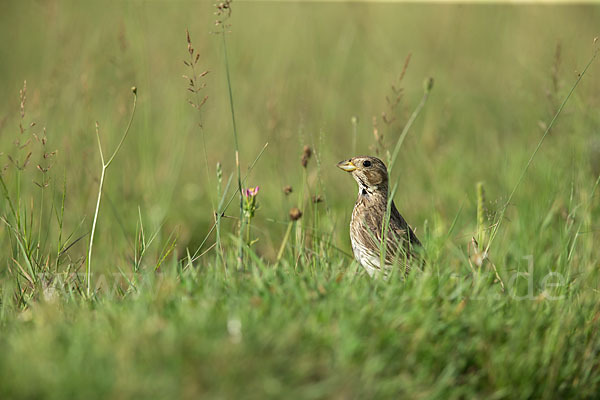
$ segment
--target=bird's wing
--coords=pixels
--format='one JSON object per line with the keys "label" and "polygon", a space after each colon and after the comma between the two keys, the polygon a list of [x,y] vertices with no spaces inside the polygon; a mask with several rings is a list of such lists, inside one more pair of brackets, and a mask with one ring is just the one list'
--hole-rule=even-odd
{"label": "bird's wing", "polygon": [[[390,228],[394,231],[403,236],[405,240],[408,239],[409,244],[412,246],[421,246],[421,243],[413,231],[405,220],[402,216],[398,211],[393,201],[391,207]],[[408,238],[405,237],[408,235]]]}
{"label": "bird's wing", "polygon": [[421,247],[421,243],[406,221],[398,211],[393,201],[391,207],[389,227],[387,239],[387,246],[388,254],[386,254],[386,261],[392,262],[407,258],[414,256],[414,247]]}
{"label": "bird's wing", "polygon": [[[351,236],[356,238],[352,248],[362,264],[368,261],[369,267],[375,270],[380,270],[379,251],[383,235],[383,224],[385,213],[385,206],[372,205],[368,208],[369,212],[365,212],[366,208],[363,203],[358,203],[354,211],[351,226]],[[392,201],[389,226],[386,237],[385,264],[389,266],[398,263],[405,263],[407,274],[410,267],[406,261],[415,255],[413,248],[422,245],[410,227],[398,211],[394,203]]]}

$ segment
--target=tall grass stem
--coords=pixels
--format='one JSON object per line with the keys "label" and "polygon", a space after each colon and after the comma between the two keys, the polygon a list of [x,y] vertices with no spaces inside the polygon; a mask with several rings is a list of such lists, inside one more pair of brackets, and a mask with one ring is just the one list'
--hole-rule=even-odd
{"label": "tall grass stem", "polygon": [[521,173],[517,182],[510,193],[506,202],[500,212],[497,223],[494,226],[490,234],[490,238],[484,253],[488,253],[492,243],[496,236],[504,218],[507,208],[524,178],[529,168],[542,145],[546,137],[547,137],[561,112],[590,66],[595,59],[598,53],[598,49],[595,49],[589,61],[583,70],[578,76],[567,95],[564,99],[545,130],[537,145]]}
{"label": "tall grass stem", "polygon": [[224,57],[229,99],[232,121],[235,151],[235,157],[237,173],[237,178],[239,198],[239,208],[240,220],[238,247],[238,269],[241,269],[243,265],[243,255],[244,247],[242,237],[244,230],[243,205],[243,201],[241,177],[241,171],[239,157],[239,149],[237,129],[235,115],[231,80],[228,56],[225,25],[222,23],[222,30],[221,34],[224,53]]}
{"label": "tall grass stem", "polygon": [[420,102],[411,115],[409,119],[405,125],[399,138],[396,144],[388,164],[389,164],[388,172],[392,171],[397,157],[404,140],[413,124],[416,119],[421,112],[427,101],[430,93],[433,86],[433,78],[430,78],[425,81],[425,85],[424,92],[422,98]]}
{"label": "tall grass stem", "polygon": [[91,276],[92,258],[94,238],[97,225],[98,218],[106,172],[109,167],[121,148],[123,143],[129,132],[131,127],[135,112],[137,103],[137,88],[133,87],[132,92],[134,97],[133,102],[133,106],[129,121],[124,133],[121,138],[116,148],[109,159],[105,162],[104,156],[101,145],[98,125],[96,122],[96,132],[97,142],[101,159],[102,166],[97,199],[92,228],[90,232],[90,239],[88,247],[88,256],[86,266],[86,294],[89,299],[91,292]]}

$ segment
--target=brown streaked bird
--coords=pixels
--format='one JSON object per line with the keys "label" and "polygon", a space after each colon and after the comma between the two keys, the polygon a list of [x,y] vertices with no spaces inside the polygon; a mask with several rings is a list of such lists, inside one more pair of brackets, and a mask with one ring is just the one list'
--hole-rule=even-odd
{"label": "brown streaked bird", "polygon": [[338,163],[337,166],[343,170],[349,172],[358,184],[358,197],[354,207],[350,224],[350,237],[355,258],[366,270],[371,277],[383,273],[384,279],[388,276],[391,268],[395,263],[403,268],[405,274],[409,272],[410,268],[408,260],[416,255],[417,248],[421,247],[421,243],[403,217],[398,211],[393,201],[391,205],[389,225],[387,231],[385,251],[384,267],[381,269],[381,248],[388,197],[388,175],[386,165],[377,157],[359,156]]}

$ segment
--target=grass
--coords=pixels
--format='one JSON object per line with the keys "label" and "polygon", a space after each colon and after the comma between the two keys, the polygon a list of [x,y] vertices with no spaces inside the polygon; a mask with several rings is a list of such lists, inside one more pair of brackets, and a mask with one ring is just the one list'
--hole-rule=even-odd
{"label": "grass", "polygon": [[[368,4],[234,3],[232,17],[215,29],[230,33],[212,36],[215,15],[209,3],[117,2],[105,5],[64,1],[6,3],[0,16],[0,31],[7,40],[0,48],[0,77],[0,158],[2,169],[0,301],[0,398],[326,398],[597,398],[600,387],[598,204],[600,100],[597,61],[584,70],[596,48],[598,6],[483,6]],[[372,280],[352,260],[347,229],[356,189],[350,178],[335,168],[335,163],[353,155],[354,150],[393,159],[396,203],[425,246],[427,268],[413,271],[404,282],[397,273],[388,281]],[[106,180],[94,136],[94,121],[100,122],[103,149],[116,149]],[[246,210],[242,189],[260,186],[257,210]],[[133,122],[131,96],[132,85],[139,88]],[[433,76],[436,86],[424,92],[422,82]],[[96,207],[101,186],[102,208]]]}
{"label": "grass", "polygon": [[132,92],[134,96],[133,107],[130,120],[116,148],[106,162],[105,160],[101,143],[98,123],[96,123],[96,135],[101,162],[101,172],[99,184],[98,195],[91,231],[89,235],[90,239],[88,247],[88,255],[86,265],[86,294],[89,298],[91,294],[91,269],[93,246],[94,235],[97,224],[105,175],[108,168],[111,164],[118,153],[129,131],[133,121],[137,100],[137,88],[132,87]]}

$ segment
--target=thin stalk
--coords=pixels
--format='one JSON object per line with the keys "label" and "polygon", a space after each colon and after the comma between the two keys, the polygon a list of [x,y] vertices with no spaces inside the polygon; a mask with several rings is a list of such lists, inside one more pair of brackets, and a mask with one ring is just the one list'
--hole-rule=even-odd
{"label": "thin stalk", "polygon": [[[412,113],[404,127],[400,136],[396,144],[393,152],[390,158],[389,163],[388,173],[391,173],[397,157],[404,140],[417,117],[421,112],[425,105],[429,97],[429,95],[433,86],[433,78],[429,78],[425,82],[424,92],[420,102]],[[397,179],[389,194],[386,209],[385,222],[382,228],[383,228],[380,252],[382,266],[385,259],[387,237],[388,233],[389,221],[391,213],[391,206],[396,191],[398,187],[398,179]]]}
{"label": "thin stalk", "polygon": [[230,107],[232,119],[235,153],[239,199],[240,223],[238,246],[238,264],[237,268],[241,269],[243,265],[243,253],[244,249],[242,237],[244,229],[243,206],[243,201],[240,164],[239,159],[239,150],[237,129],[234,108],[232,89],[229,66],[226,39],[226,32],[225,25],[222,23],[222,32],[221,32],[224,54],[225,66],[229,97]]}
{"label": "thin stalk", "polygon": [[[299,260],[304,254],[304,241],[303,232],[305,231],[306,217],[298,220],[296,224],[295,245],[298,251],[296,259],[296,265]],[[301,210],[305,213],[307,209],[306,200],[306,194],[304,193],[310,192],[308,188],[307,177],[307,167],[303,167],[302,172],[302,185],[300,190],[298,203]]]}
{"label": "thin stalk", "polygon": [[[575,247],[578,238],[581,232],[581,228],[584,222],[583,218],[579,224],[568,253],[567,261],[571,260]],[[586,215],[588,213],[589,209],[593,203],[593,199],[600,182],[600,174],[598,176],[593,187],[586,206],[585,211],[582,215]]]}
{"label": "thin stalk", "polygon": [[477,239],[479,244],[483,245],[485,238],[486,231],[485,228],[485,217],[484,213],[485,203],[485,196],[483,182],[479,182],[476,184],[477,200]]}
{"label": "thin stalk", "polygon": [[390,159],[389,164],[388,172],[391,172],[395,163],[397,157],[404,140],[413,124],[416,119],[425,105],[430,93],[433,86],[433,78],[429,78],[425,83],[425,88],[423,96],[420,102],[409,118],[403,129],[401,134],[395,146],[394,150]]}
{"label": "thin stalk", "polygon": [[[223,196],[219,204],[218,209],[218,215],[220,216],[225,213],[225,212],[234,199],[239,190],[240,189],[236,189],[227,202],[222,208],[221,205],[223,202],[228,191],[229,185],[229,180],[224,191]],[[248,169],[248,171],[244,177],[243,180],[244,183],[258,161],[262,156],[268,146],[268,141],[263,147],[253,162]],[[195,260],[197,255],[200,251],[216,227],[217,223],[215,222],[207,234],[194,254],[193,259]]]}
{"label": "thin stalk", "polygon": [[500,227],[503,221],[506,210],[518,188],[523,180],[525,175],[542,145],[545,139],[551,130],[555,123],[555,122],[581,80],[596,57],[598,53],[598,49],[596,49],[584,69],[580,74],[567,95],[554,115],[525,166],[517,182],[513,188],[504,206],[503,206],[499,216],[498,221],[493,228],[491,232],[489,241],[485,249],[485,254],[489,253],[490,246],[495,238]]}
{"label": "thin stalk", "polygon": [[40,199],[40,213],[39,218],[38,233],[37,242],[36,255],[36,259],[39,259],[39,254],[41,245],[42,229],[43,214],[44,202],[44,179],[42,179],[42,183]]}
{"label": "thin stalk", "polygon": [[221,233],[220,235],[221,227],[221,218],[220,209],[222,205],[221,195],[222,189],[222,168],[220,163],[217,163],[217,197],[218,205],[214,212],[215,221],[216,229],[216,259],[217,265],[220,257],[222,265],[225,266],[225,259],[221,242]]}
{"label": "thin stalk", "polygon": [[3,178],[2,174],[0,174],[0,184],[2,187],[4,197],[9,205],[12,214],[15,219],[15,222],[17,219],[17,212],[10,196],[7,185]]}
{"label": "thin stalk", "polygon": [[[205,169],[207,177],[208,186],[211,186],[210,168],[209,167],[206,142],[205,137],[204,125],[202,119],[201,108],[208,96],[203,99],[200,98],[199,94],[199,90],[196,86],[198,83],[198,78],[207,74],[208,70],[198,75],[195,67],[197,63],[198,57],[194,58],[190,35],[188,30],[186,30],[188,44],[189,62],[188,64],[192,71],[192,77],[194,84],[193,90],[195,98],[195,108],[197,109],[199,117],[199,124],[198,124],[201,135],[203,151],[205,163]],[[217,213],[212,195],[209,195],[213,212],[213,215],[217,216],[217,229],[216,233],[217,249],[221,248],[220,225],[220,218]],[[218,185],[217,202],[220,197],[220,180]]]}
{"label": "thin stalk", "polygon": [[[20,219],[20,170],[17,171],[17,197],[19,202],[14,205],[5,182],[1,174],[0,175],[0,183],[5,198],[9,205],[12,214],[15,220],[16,225],[12,226],[6,219],[2,218],[2,220],[14,233],[14,237],[17,243],[29,270],[30,275],[35,279],[35,275],[33,267],[34,264],[31,259],[30,249],[27,240],[27,228],[26,217],[23,226],[21,226]],[[16,249],[12,257],[16,260],[18,257],[18,249]]]}
{"label": "thin stalk", "polygon": [[251,230],[251,218],[248,218],[248,220],[246,226],[246,242],[248,246],[250,246]]}
{"label": "thin stalk", "polygon": [[60,215],[55,211],[57,213],[58,233],[57,256],[56,255],[55,269],[58,270],[59,259],[61,254],[62,244],[63,227],[64,215],[65,204],[66,190],[66,169],[63,176],[63,190],[61,198],[61,206]]}
{"label": "thin stalk", "polygon": [[294,224],[294,221],[290,221],[288,224],[285,234],[278,252],[277,257],[277,262],[278,264],[282,257],[287,243],[290,236],[291,231]]}
{"label": "thin stalk", "polygon": [[132,123],[136,108],[137,100],[137,89],[133,86],[132,91],[134,96],[132,112],[126,129],[119,142],[116,148],[106,163],[105,161],[100,140],[99,129],[98,123],[96,123],[96,135],[102,166],[97,200],[92,227],[90,234],[90,239],[88,247],[88,256],[86,266],[86,293],[88,298],[90,298],[91,280],[91,265],[93,248],[93,244],[97,223],[101,201],[106,170],[110,165],[119,151],[123,143],[129,132]]}
{"label": "thin stalk", "polygon": [[86,267],[86,293],[88,297],[90,296],[91,270],[91,262],[93,247],[93,242],[94,240],[97,222],[101,200],[101,198],[103,187],[106,168],[105,164],[103,164],[102,167],[99,186],[97,199],[94,217],[90,236],[90,240],[88,248],[88,257]]}
{"label": "thin stalk", "polygon": [[21,195],[20,191],[21,183],[21,173],[19,169],[17,167],[16,180],[16,206],[17,204],[16,213],[16,218],[17,226],[19,230],[20,231],[22,227],[21,224]]}

